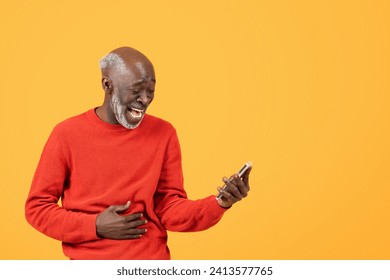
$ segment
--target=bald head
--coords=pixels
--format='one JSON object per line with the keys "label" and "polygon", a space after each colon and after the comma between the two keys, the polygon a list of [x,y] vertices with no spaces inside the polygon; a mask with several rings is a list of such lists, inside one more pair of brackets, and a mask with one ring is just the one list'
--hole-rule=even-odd
{"label": "bald head", "polygon": [[137,50],[133,48],[129,47],[121,47],[112,51],[101,59],[99,63],[103,75],[108,75],[113,72],[118,72],[122,74],[133,67],[135,64],[140,63],[147,64],[153,67],[152,64],[146,56]]}

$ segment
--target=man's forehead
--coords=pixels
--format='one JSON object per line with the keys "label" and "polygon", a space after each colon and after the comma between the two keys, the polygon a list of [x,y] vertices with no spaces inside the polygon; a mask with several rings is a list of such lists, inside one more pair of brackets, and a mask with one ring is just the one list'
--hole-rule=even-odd
{"label": "man's forehead", "polygon": [[138,61],[133,63],[134,66],[143,76],[152,75],[154,76],[154,70],[152,64],[144,61]]}
{"label": "man's forehead", "polygon": [[119,81],[118,82],[126,84],[128,86],[141,86],[145,84],[151,83],[155,84],[156,82],[154,71],[150,70],[147,70],[139,64],[137,68],[135,65],[133,65],[129,67],[126,67],[124,71],[118,72],[115,73],[112,77],[112,79]]}

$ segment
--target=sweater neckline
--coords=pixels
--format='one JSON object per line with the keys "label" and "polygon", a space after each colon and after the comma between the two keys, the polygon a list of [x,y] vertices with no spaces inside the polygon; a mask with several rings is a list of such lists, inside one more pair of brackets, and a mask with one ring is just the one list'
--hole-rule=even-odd
{"label": "sweater neckline", "polygon": [[130,132],[133,130],[129,129],[125,128],[125,127],[119,124],[111,124],[104,121],[100,119],[96,113],[96,109],[99,107],[96,107],[88,111],[87,112],[87,116],[93,123],[95,125],[101,129],[108,131],[119,132]]}

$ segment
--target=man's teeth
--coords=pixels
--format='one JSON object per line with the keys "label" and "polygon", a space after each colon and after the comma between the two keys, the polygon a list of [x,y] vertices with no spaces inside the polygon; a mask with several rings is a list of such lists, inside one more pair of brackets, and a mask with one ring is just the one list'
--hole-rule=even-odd
{"label": "man's teeth", "polygon": [[130,113],[132,117],[136,118],[140,118],[142,115],[144,111],[145,110],[142,110],[134,108],[130,108]]}
{"label": "man's teeth", "polygon": [[131,110],[135,110],[134,111],[142,113],[144,110],[133,108],[131,108]]}

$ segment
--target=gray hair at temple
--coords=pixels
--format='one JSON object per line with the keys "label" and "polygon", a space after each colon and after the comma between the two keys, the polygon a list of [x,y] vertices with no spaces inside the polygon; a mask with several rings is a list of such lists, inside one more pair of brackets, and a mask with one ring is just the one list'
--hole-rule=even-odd
{"label": "gray hair at temple", "polygon": [[103,70],[109,68],[115,69],[121,73],[124,73],[127,69],[124,61],[118,54],[114,53],[109,53],[100,60],[99,62],[101,70]]}

